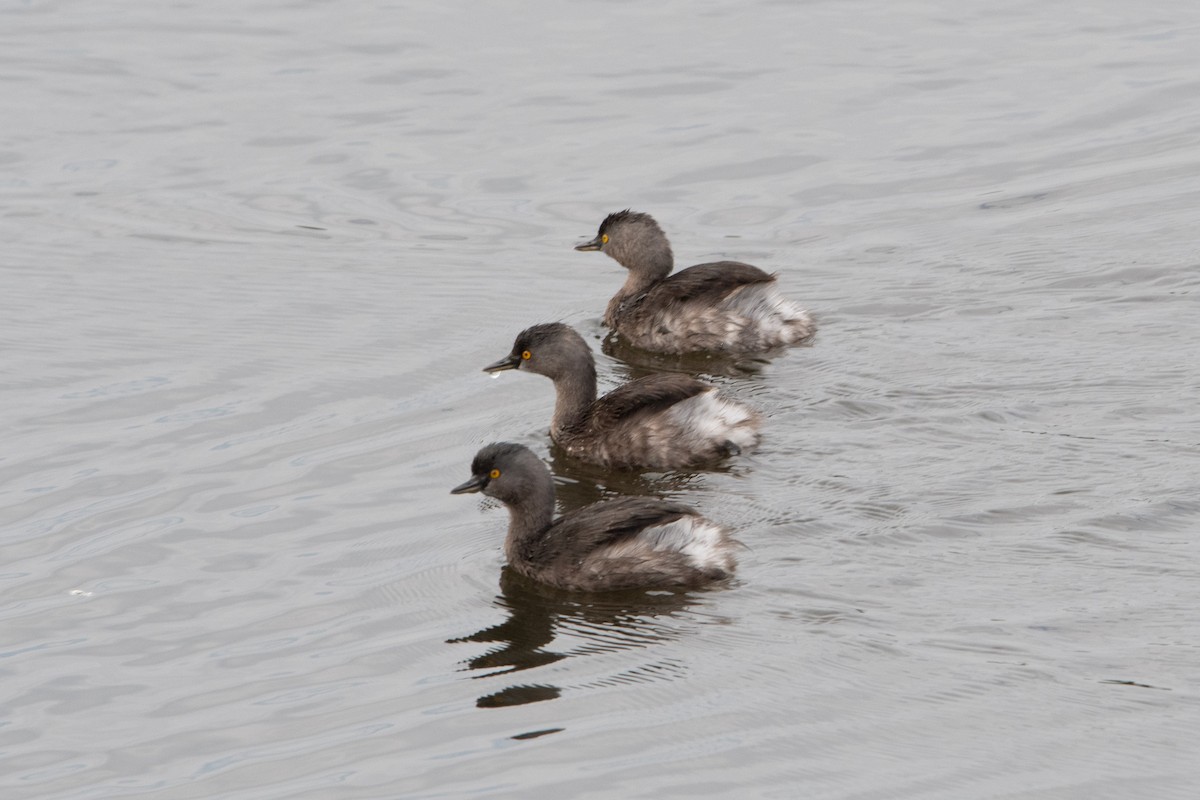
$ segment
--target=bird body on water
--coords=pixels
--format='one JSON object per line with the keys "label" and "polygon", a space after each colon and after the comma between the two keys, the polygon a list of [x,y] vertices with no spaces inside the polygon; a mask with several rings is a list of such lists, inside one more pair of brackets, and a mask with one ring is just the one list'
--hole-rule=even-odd
{"label": "bird body on water", "polygon": [[607,215],[594,239],[575,247],[579,251],[602,251],[628,270],[627,281],[607,305],[603,323],[634,347],[654,352],[676,354],[703,351],[758,353],[805,342],[815,334],[816,324],[809,313],[777,291],[775,276],[751,265],[729,260],[696,265],[672,274],[674,263],[670,242],[652,216],[627,210]]}
{"label": "bird body on water", "polygon": [[609,467],[626,468],[676,469],[709,463],[747,450],[758,442],[761,420],[758,412],[721,396],[713,385],[680,374],[657,374],[635,379],[598,398],[594,355],[582,337],[563,322],[534,325],[518,334],[509,355],[484,368],[488,373],[518,368],[551,377],[556,391],[556,402],[550,431],[552,439],[574,457]]}
{"label": "bird body on water", "polygon": [[628,589],[695,587],[730,577],[737,566],[733,551],[739,545],[725,530],[682,503],[643,497],[624,497],[601,501],[553,519],[555,492],[550,470],[526,447],[509,443],[493,443],[479,450],[472,463],[470,479],[451,490],[455,494],[480,492],[501,501],[509,509],[510,521],[504,547],[506,559],[515,570],[535,580],[563,589],[592,592]]}

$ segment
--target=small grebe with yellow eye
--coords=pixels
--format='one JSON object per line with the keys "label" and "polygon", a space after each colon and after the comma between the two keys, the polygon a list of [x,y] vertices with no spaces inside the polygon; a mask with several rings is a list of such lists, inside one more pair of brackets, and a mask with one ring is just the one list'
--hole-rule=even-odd
{"label": "small grebe with yellow eye", "polygon": [[644,497],[624,497],[601,501],[554,519],[554,484],[549,470],[528,448],[512,443],[493,443],[482,448],[473,459],[471,478],[450,492],[456,494],[480,492],[503,502],[511,514],[504,549],[508,563],[519,572],[531,578],[559,588],[589,592],[629,589],[693,587],[730,577],[737,565],[733,553],[738,544],[724,529],[706,519],[686,505]]}
{"label": "small grebe with yellow eye", "polygon": [[809,313],[779,293],[774,276],[752,265],[731,261],[700,264],[672,274],[673,256],[668,238],[650,215],[627,210],[611,214],[603,221],[595,238],[574,248],[580,251],[602,251],[629,271],[624,287],[608,302],[603,322],[631,345],[650,351],[675,354],[703,351],[739,353],[763,352],[804,342],[812,337],[817,327]]}
{"label": "small grebe with yellow eye", "polygon": [[562,323],[547,323],[530,327],[518,334],[509,355],[484,368],[488,373],[520,368],[552,378],[557,395],[550,434],[572,456],[608,467],[629,468],[677,469],[709,463],[743,451],[758,443],[761,420],[758,412],[720,396],[713,385],[680,374],[656,374],[635,379],[597,399],[597,379],[594,357],[588,345],[576,331]]}

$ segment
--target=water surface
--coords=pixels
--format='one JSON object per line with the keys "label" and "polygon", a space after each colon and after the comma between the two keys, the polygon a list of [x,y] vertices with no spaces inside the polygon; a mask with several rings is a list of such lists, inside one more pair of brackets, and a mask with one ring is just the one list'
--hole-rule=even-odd
{"label": "water surface", "polygon": [[[1200,204],[1200,15],[1192,4],[968,7],[948,2],[573,4],[495,6],[184,3],[18,3],[1,10],[5,124],[0,132],[0,406],[6,443],[0,456],[0,677],[0,790],[7,799],[568,797],[1069,798],[1192,797],[1200,726],[1200,468],[1196,207]],[[629,353],[599,354],[605,387],[653,367],[699,371],[768,416],[764,446],[714,472],[614,475],[568,463],[546,443],[553,391],[540,377],[481,374],[526,325],[563,318],[602,348],[601,311],[624,277],[614,261],[571,251],[611,211],[630,206],[657,216],[683,264],[730,257],[764,266],[823,322],[815,343],[763,364],[626,362]],[[546,590],[501,571],[502,508],[449,494],[480,445],[500,438],[529,444],[555,468],[563,508],[630,491],[682,499],[730,526],[746,544],[737,581],[717,590],[588,600]]]}

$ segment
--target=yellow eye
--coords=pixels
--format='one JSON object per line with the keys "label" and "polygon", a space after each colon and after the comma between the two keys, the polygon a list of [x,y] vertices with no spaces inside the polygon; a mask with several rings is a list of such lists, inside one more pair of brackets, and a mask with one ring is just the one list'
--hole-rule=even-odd
{"label": "yellow eye", "polygon": [[501,474],[500,470],[496,469],[492,469],[489,474],[490,479],[495,479],[499,478]]}
{"label": "yellow eye", "polygon": [[609,240],[609,238],[607,234],[602,234],[601,236],[601,240],[602,244],[606,244]]}
{"label": "yellow eye", "polygon": [[529,360],[531,357],[531,352],[527,350],[526,350],[522,352],[521,356],[523,360]]}

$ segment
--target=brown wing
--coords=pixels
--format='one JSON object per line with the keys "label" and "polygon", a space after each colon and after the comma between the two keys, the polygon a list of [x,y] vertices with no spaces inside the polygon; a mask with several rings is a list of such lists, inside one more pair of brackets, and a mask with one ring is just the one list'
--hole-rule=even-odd
{"label": "brown wing", "polygon": [[629,382],[606,394],[592,405],[591,425],[597,430],[608,431],[638,413],[661,410],[711,389],[710,385],[685,375],[673,374],[653,374]]}
{"label": "brown wing", "polygon": [[646,528],[666,524],[696,512],[688,506],[670,501],[641,497],[621,497],[599,502],[567,514],[554,522],[542,538],[561,557],[576,559],[597,549],[637,535]]}
{"label": "brown wing", "polygon": [[651,307],[662,307],[671,302],[680,303],[702,300],[713,302],[726,296],[740,286],[774,281],[775,277],[754,266],[738,262],[722,261],[693,266],[671,275],[652,288],[646,295],[646,303]]}

